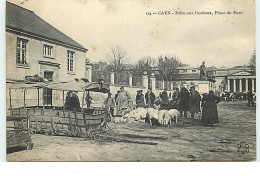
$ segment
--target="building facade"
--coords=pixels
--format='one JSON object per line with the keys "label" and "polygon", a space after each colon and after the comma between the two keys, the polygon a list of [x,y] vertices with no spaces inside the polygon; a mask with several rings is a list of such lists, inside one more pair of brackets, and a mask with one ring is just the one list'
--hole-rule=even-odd
{"label": "building facade", "polygon": [[256,91],[256,76],[249,72],[244,71],[240,71],[235,73],[227,75],[227,81],[226,90],[229,92],[248,92],[249,90],[252,91]]}
{"label": "building facade", "polygon": [[176,84],[175,85],[180,89],[181,87],[185,87],[188,89],[190,88],[188,87],[194,86],[197,91],[202,94],[204,93],[208,93],[211,90],[216,91],[215,79],[213,77],[209,77],[205,79],[202,79],[200,76],[200,72],[199,68],[195,67],[179,67],[178,69],[177,67],[178,73],[178,75],[175,80]]}
{"label": "building facade", "polygon": [[227,68],[223,66],[224,67],[218,68],[211,68],[207,70],[208,74],[214,77],[216,81],[216,90],[220,92],[228,91],[229,92],[246,92],[250,90],[255,91],[256,91],[256,75],[254,74],[249,66],[236,66],[231,68]]}
{"label": "building facade", "polygon": [[[86,55],[87,49],[49,24],[38,16],[33,12],[29,10],[6,1],[6,78],[7,92],[11,84],[19,82],[23,82],[26,76],[31,76],[36,75],[55,82],[70,81],[76,78],[89,78],[88,63],[86,59]],[[40,98],[43,100],[42,104],[51,104],[56,101],[60,101],[61,97],[60,94],[46,89],[42,90]],[[21,96],[18,89],[17,91],[13,91],[15,101],[12,101],[20,107]],[[36,92],[27,92],[29,101],[28,103],[35,98],[29,94],[33,94]]]}

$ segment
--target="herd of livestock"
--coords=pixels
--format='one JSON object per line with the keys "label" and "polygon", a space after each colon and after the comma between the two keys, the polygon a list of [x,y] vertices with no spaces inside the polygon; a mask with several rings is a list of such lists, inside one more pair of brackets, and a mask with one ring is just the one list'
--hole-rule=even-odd
{"label": "herd of livestock", "polygon": [[[117,116],[114,118],[114,122],[117,123],[124,123],[129,122],[127,123],[140,122],[144,122],[142,123],[148,122],[151,126],[155,124],[162,125],[171,125],[174,123],[178,124],[178,119],[180,116],[180,112],[176,109],[168,109],[170,110],[164,109],[157,109],[151,108],[137,107],[139,108],[133,107],[135,108],[130,108],[130,110],[125,115],[121,116]],[[249,96],[253,96],[253,102],[257,101],[256,100],[256,92],[248,92],[234,93],[225,91],[225,92],[220,93],[220,99],[223,101],[234,101],[238,100],[245,101],[249,101]],[[198,115],[197,118],[200,118],[200,115]],[[251,94],[253,95],[248,95]]]}
{"label": "herd of livestock", "polygon": [[147,119],[151,126],[154,124],[158,123],[161,125],[172,125],[172,123],[173,119],[176,124],[178,121],[179,113],[176,109],[164,110],[166,109],[159,110],[152,108],[144,108],[140,107],[133,110],[121,117],[122,116],[118,116],[114,118],[114,122],[117,123],[136,122],[134,121],[145,122]]}

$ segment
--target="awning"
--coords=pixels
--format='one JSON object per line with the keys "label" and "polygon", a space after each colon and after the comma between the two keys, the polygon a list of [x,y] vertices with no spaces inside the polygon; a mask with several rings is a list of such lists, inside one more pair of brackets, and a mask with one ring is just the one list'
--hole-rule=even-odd
{"label": "awning", "polygon": [[69,91],[71,91],[84,92],[84,91],[86,87],[89,83],[87,83],[83,81],[77,80],[79,81],[74,80],[73,81],[67,82],[54,82],[50,83],[44,87],[54,90]]}
{"label": "awning", "polygon": [[100,92],[104,93],[108,93],[110,90],[110,85],[106,83],[101,84],[97,83],[90,83],[90,84],[86,86],[86,91]]}
{"label": "awning", "polygon": [[88,91],[98,92],[107,93],[110,91],[110,85],[106,83],[101,84],[99,83],[90,83],[83,79],[77,79],[67,82],[51,82],[47,83],[49,84],[40,82],[38,83],[30,83],[32,84],[26,83],[16,83],[11,85],[10,88],[13,89],[29,89],[44,88],[48,88],[54,90],[67,91],[71,91],[84,92],[85,90]]}
{"label": "awning", "polygon": [[10,89],[34,89],[41,88],[47,85],[48,84],[40,82],[38,83],[30,83],[32,84],[24,83],[14,83],[10,85]]}

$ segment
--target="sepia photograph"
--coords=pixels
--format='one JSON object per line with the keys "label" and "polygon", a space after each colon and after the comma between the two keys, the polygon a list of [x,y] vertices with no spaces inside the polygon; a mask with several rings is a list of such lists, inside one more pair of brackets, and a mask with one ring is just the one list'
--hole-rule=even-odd
{"label": "sepia photograph", "polygon": [[6,72],[6,162],[34,162],[47,161],[64,162],[71,161],[128,162],[163,162],[256,161],[256,94],[257,90],[256,73],[256,52],[255,35],[256,29],[255,4],[254,0],[128,0],[9,0],[5,2]]}

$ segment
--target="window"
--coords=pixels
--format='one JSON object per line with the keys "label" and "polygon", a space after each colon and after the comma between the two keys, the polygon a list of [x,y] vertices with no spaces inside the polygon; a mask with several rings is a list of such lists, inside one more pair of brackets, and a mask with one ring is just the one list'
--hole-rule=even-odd
{"label": "window", "polygon": [[48,45],[43,45],[43,55],[45,56],[52,57],[53,53],[53,47]]}
{"label": "window", "polygon": [[187,70],[183,70],[183,73],[187,73]]}
{"label": "window", "polygon": [[192,72],[196,72],[196,70],[192,70]]}
{"label": "window", "polygon": [[19,64],[28,65],[27,56],[27,46],[28,40],[24,40],[24,39],[17,38],[17,50],[16,63]]}
{"label": "window", "polygon": [[67,51],[67,71],[70,72],[74,72],[74,55],[75,53],[71,51]]}
{"label": "window", "polygon": [[48,79],[48,81],[53,81],[53,72],[49,71],[44,71],[44,78]]}

